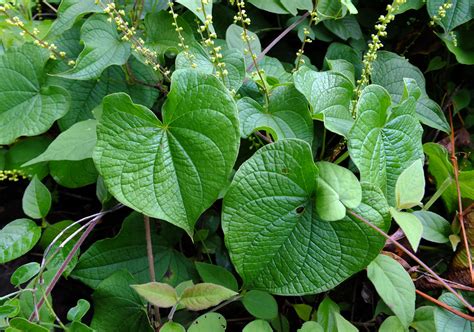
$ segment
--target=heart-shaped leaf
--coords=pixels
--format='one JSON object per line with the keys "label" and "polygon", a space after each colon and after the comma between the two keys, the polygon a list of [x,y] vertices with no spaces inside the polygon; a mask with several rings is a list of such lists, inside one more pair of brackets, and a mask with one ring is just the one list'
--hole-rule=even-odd
{"label": "heart-shaped leaf", "polygon": [[65,78],[79,80],[86,80],[98,78],[106,68],[112,65],[122,65],[126,63],[131,52],[130,43],[121,39],[114,23],[108,22],[108,15],[95,14],[88,19],[81,28],[81,39],[85,45],[84,49],[77,58],[75,67],[68,71],[56,75]]}
{"label": "heart-shaped leaf", "polygon": [[30,217],[36,219],[44,218],[48,213],[51,207],[51,195],[47,187],[35,176],[34,176],[25,191],[22,200],[22,205],[24,213]]}
{"label": "heart-shaped leaf", "polygon": [[295,86],[308,100],[312,108],[313,118],[324,120],[325,127],[329,130],[344,136],[348,136],[347,135],[354,122],[350,110],[350,105],[354,87],[350,80],[340,73],[330,71],[326,72],[317,72],[306,67],[303,67],[294,74]]}
{"label": "heart-shaped leaf", "polygon": [[317,178],[316,201],[316,211],[321,218],[327,221],[333,221],[343,219],[346,215],[346,208],[355,208],[361,203],[362,195],[362,190],[359,182],[354,174],[347,169],[338,165],[323,161],[316,164],[319,170],[319,177]]}
{"label": "heart-shaped leaf", "polygon": [[[231,258],[246,287],[258,288],[277,294],[304,294],[324,291],[333,287],[354,273],[362,269],[376,256],[383,245],[384,240],[359,221],[347,218],[333,222],[327,222],[318,217],[315,210],[315,192],[318,170],[314,163],[310,146],[301,140],[288,139],[264,146],[238,170],[224,200],[222,224]],[[361,205],[354,210],[385,229],[388,216],[388,209],[382,194],[372,188],[365,187]]]}
{"label": "heart-shaped leaf", "polygon": [[45,78],[44,66],[49,57],[47,51],[31,44],[26,44],[19,48],[9,50],[0,57],[0,145],[12,143],[15,139],[21,136],[34,136],[47,131],[56,120],[65,115],[69,108],[69,93],[61,87],[44,84]]}
{"label": "heart-shaped leaf", "polygon": [[357,106],[358,116],[354,125],[349,134],[348,141],[349,152],[352,159],[359,169],[361,176],[361,181],[366,181],[378,186],[385,194],[391,206],[395,206],[395,186],[399,175],[415,161],[424,158],[421,139],[423,130],[415,115],[416,100],[411,96],[395,107],[389,112],[388,108],[389,93],[380,86],[370,85],[364,89]]}
{"label": "heart-shaped leaf", "polygon": [[271,91],[268,106],[264,106],[249,97],[244,97],[237,102],[241,128],[241,133],[243,137],[247,137],[257,130],[264,130],[270,132],[275,140],[290,138],[298,138],[312,144],[313,138],[313,124],[305,97],[291,85],[277,87]]}
{"label": "heart-shaped leaf", "polygon": [[239,144],[239,132],[236,106],[227,89],[213,76],[190,70],[184,70],[173,73],[171,90],[163,107],[163,121],[161,121],[147,108],[133,103],[126,94],[115,94],[105,98],[103,104],[103,113],[97,129],[98,141],[93,157],[99,172],[103,177],[110,192],[122,203],[150,216],[165,220],[182,228],[191,235],[196,221],[202,212],[216,200],[220,192],[225,186],[237,156]]}

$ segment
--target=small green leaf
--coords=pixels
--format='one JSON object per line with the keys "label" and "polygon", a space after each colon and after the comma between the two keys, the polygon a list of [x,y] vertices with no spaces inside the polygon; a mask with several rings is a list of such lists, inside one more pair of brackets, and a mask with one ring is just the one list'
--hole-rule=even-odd
{"label": "small green leaf", "polygon": [[472,35],[472,25],[466,24],[453,31],[446,33],[436,33],[440,39],[444,42],[449,51],[455,55],[457,61],[461,64],[470,65],[474,65],[474,50],[470,42]]}
{"label": "small green leaf", "polygon": [[450,223],[446,219],[439,215],[430,211],[422,211],[414,211],[413,214],[420,220],[423,227],[423,232],[422,237],[427,240],[432,242],[439,243],[445,243],[449,242],[449,237],[452,233]]}
{"label": "small green leaf", "polygon": [[303,324],[301,328],[296,331],[299,332],[324,332],[324,330],[322,326],[318,323],[313,321],[308,321]]}
{"label": "small green leaf", "polygon": [[[454,170],[448,156],[448,151],[442,145],[435,143],[424,143],[423,148],[425,153],[428,157],[428,169],[435,179],[437,190],[442,186],[448,178],[449,184],[442,194],[442,197],[449,211],[453,211],[457,206],[457,193],[456,184],[454,180]],[[459,184],[461,192],[461,196],[464,198],[474,199],[474,170],[467,171],[459,171]]]}
{"label": "small green leaf", "polygon": [[10,282],[16,287],[28,281],[38,273],[40,269],[40,267],[39,263],[35,262],[31,262],[23,265],[17,268],[10,278]]}
{"label": "small green leaf", "polygon": [[36,136],[34,137],[29,137],[21,140],[10,146],[8,151],[5,156],[5,169],[17,169],[22,171],[28,176],[32,178],[35,174],[39,179],[43,179],[49,172],[48,166],[45,162],[26,167],[21,167],[21,165],[36,157],[44,151],[51,142],[50,138],[43,136]]}
{"label": "small green leaf", "polygon": [[264,320],[255,320],[245,325],[245,326],[242,331],[243,332],[272,332],[273,330],[268,322]]}
{"label": "small green leaf", "polygon": [[[96,14],[88,18],[81,28],[81,39],[85,45],[84,49],[77,58],[75,67],[65,72],[56,75],[67,79],[86,80],[99,78],[104,70],[111,65],[122,65],[126,63],[130,55],[130,43],[122,40],[116,28],[115,23],[111,23],[107,21],[108,17],[107,15]],[[96,32],[101,31],[101,33]]]}
{"label": "small green leaf", "polygon": [[136,285],[130,285],[139,295],[145,299],[150,303],[159,307],[168,308],[174,306],[178,301],[178,297],[176,291],[173,287],[169,285],[164,283],[154,282],[149,282],[151,283]]}
{"label": "small green leaf", "polygon": [[55,121],[67,113],[70,103],[69,93],[61,87],[45,84],[46,73],[44,69],[46,63],[49,58],[49,52],[31,44],[26,44],[21,47],[10,49],[0,57],[0,101],[0,145],[13,143],[19,136],[35,136],[47,131]]}
{"label": "small green leaf", "polygon": [[255,317],[261,319],[270,320],[274,318],[278,315],[278,305],[276,301],[273,296],[266,292],[257,290],[252,290],[244,294],[242,302],[246,310]]}
{"label": "small green leaf", "polygon": [[34,221],[27,219],[16,219],[8,224],[0,230],[0,263],[5,263],[15,259],[23,255],[33,248],[40,238],[41,234],[41,228],[36,225]]}
{"label": "small green leaf", "polygon": [[418,332],[432,332],[436,330],[434,319],[434,312],[435,308],[432,306],[423,306],[417,308],[415,312],[415,316],[413,321],[410,327],[414,328]]}
{"label": "small green leaf", "polygon": [[346,319],[339,313],[334,313],[334,315],[338,332],[357,332],[358,330],[357,328]]}
{"label": "small green leaf", "polygon": [[348,15],[341,19],[335,20],[324,20],[323,23],[326,28],[331,32],[341,39],[346,41],[351,38],[356,40],[363,38],[362,32],[359,23],[356,18],[352,15]]}
{"label": "small green leaf", "polygon": [[201,283],[192,286],[185,289],[180,297],[179,303],[184,305],[187,309],[195,311],[204,310],[216,305],[238,294],[235,292],[222,286],[210,283]]}
{"label": "small green leaf", "polygon": [[313,310],[313,307],[309,305],[301,303],[302,304],[293,304],[293,309],[294,307],[296,314],[297,312],[298,317],[304,321],[308,321],[312,318],[310,316]]}
{"label": "small green leaf", "polygon": [[0,305],[0,321],[6,318],[12,318],[16,316],[20,313],[20,303],[19,299],[15,298],[16,299],[10,299],[6,301]]}
{"label": "small green leaf", "polygon": [[30,322],[26,319],[21,317],[17,317],[10,320],[9,324],[9,328],[7,328],[6,332],[15,332],[19,331],[26,332],[47,332],[50,330],[46,328],[34,323]]}
{"label": "small green leaf", "polygon": [[32,218],[38,219],[43,218],[47,215],[51,207],[51,195],[47,187],[35,176],[34,176],[25,191],[23,196],[22,203],[23,210],[25,214]]}
{"label": "small green leaf", "polygon": [[396,204],[397,209],[406,209],[411,208],[417,205],[420,205],[424,195],[425,189],[425,178],[423,170],[423,163],[421,159],[418,159],[401,173],[397,180],[395,188]]}
{"label": "small green leaf", "polygon": [[175,322],[169,321],[168,321],[160,328],[160,332],[186,332],[186,329],[180,324]]}
{"label": "small green leaf", "polygon": [[334,42],[329,45],[325,57],[328,60],[335,60],[342,59],[354,65],[355,73],[355,78],[360,78],[363,65],[362,62],[362,58],[360,54],[356,50],[345,44],[340,43]]}
{"label": "small green leaf", "polygon": [[153,331],[148,319],[146,309],[137,293],[130,287],[134,282],[132,275],[126,271],[122,270],[116,272],[99,284],[93,294],[94,304],[94,314],[91,324],[91,328],[100,331],[132,331],[149,332]]}
{"label": "small green leaf", "polygon": [[93,157],[98,170],[103,177],[108,189],[120,202],[152,217],[165,220],[185,230],[191,236],[197,219],[218,197],[220,191],[226,185],[236,159],[240,141],[236,106],[229,92],[216,77],[191,70],[182,70],[173,72],[171,89],[163,108],[163,123],[146,107],[132,103],[129,96],[122,94],[112,94],[103,100],[103,113],[97,129],[98,141]]}
{"label": "small green leaf", "polygon": [[238,284],[236,279],[233,274],[223,267],[216,265],[200,262],[195,262],[196,268],[202,280],[207,283],[211,283],[215,284],[220,285],[234,291],[238,291]]}
{"label": "small green leaf", "polygon": [[[474,323],[456,315],[440,307],[436,307],[434,310],[434,320],[436,328],[436,331],[445,331],[468,332],[472,332],[474,329]],[[439,297],[440,301],[459,311],[469,315],[470,313],[468,309],[464,307],[464,306],[457,297],[450,293],[445,293]],[[467,302],[473,303],[474,297],[470,294],[466,292],[462,295],[469,301]]]}
{"label": "small green leaf", "polygon": [[306,67],[303,67],[293,75],[295,86],[307,99],[311,105],[313,118],[324,119],[324,125],[329,130],[346,137],[354,122],[350,112],[350,105],[354,87],[350,80],[340,73],[331,71],[325,72],[317,72]]}
{"label": "small green leaf", "polygon": [[355,208],[361,203],[362,197],[362,190],[360,184],[355,175],[346,168],[327,162],[323,161],[316,163],[319,170],[319,177],[317,178],[316,201],[316,211],[321,218],[327,221],[336,221],[344,218],[346,214],[346,207],[351,209]]}
{"label": "small green leaf", "polygon": [[407,327],[405,327],[397,316],[388,316],[381,325],[378,331],[381,332],[395,332],[393,331],[402,332],[407,332],[409,331]]}
{"label": "small green leaf", "polygon": [[387,256],[383,255],[379,255],[371,262],[367,268],[368,277],[375,287],[379,295],[387,305],[396,315],[404,327],[407,328],[413,320],[415,312],[415,299],[416,301],[415,287],[410,276],[398,262]]}
{"label": "small green leaf", "polygon": [[336,72],[337,72],[343,75],[355,86],[355,72],[354,65],[351,63],[343,59],[337,59],[333,60],[329,59],[326,59],[326,63],[327,63],[330,70]]}
{"label": "small green leaf", "polygon": [[76,306],[68,310],[67,315],[67,319],[71,321],[81,321],[81,320],[88,311],[90,308],[90,304],[87,300],[83,299],[79,299],[77,302]]}
{"label": "small green leaf", "polygon": [[325,0],[320,0],[317,4],[317,12],[321,20],[322,19],[339,19],[345,16],[347,12],[347,8],[344,3],[344,6],[342,2],[343,1]]}
{"label": "small green leaf", "polygon": [[261,130],[267,131],[273,136],[274,140],[279,140],[289,138],[298,138],[312,144],[313,138],[313,124],[305,97],[292,85],[275,87],[271,92],[268,105],[262,105],[256,101],[248,97],[240,99],[237,104],[239,111],[241,133],[242,137],[246,138],[256,131]]}
{"label": "small green leaf", "polygon": [[357,14],[358,12],[358,11],[354,5],[351,0],[341,0],[341,3],[346,7],[350,14]]}
{"label": "small green leaf", "polygon": [[323,327],[324,331],[329,332],[337,332],[337,324],[335,314],[340,312],[340,309],[338,305],[328,297],[326,296],[323,300],[319,305],[317,312],[317,322]]}
{"label": "small green leaf", "polygon": [[67,130],[58,135],[56,138],[43,153],[27,162],[21,167],[29,166],[39,162],[55,160],[81,160],[93,157],[92,156],[92,152],[96,144],[97,139],[96,134],[96,130],[97,120],[86,120],[75,124]]}
{"label": "small green leaf", "polygon": [[227,327],[227,323],[224,317],[220,313],[210,312],[212,313],[207,313],[198,317],[190,326],[186,332],[224,332]]}
{"label": "small green leaf", "polygon": [[400,212],[393,208],[389,208],[392,216],[396,222],[404,232],[410,244],[415,252],[417,251],[419,243],[422,237],[423,231],[423,225],[419,219],[413,214],[408,212]]}

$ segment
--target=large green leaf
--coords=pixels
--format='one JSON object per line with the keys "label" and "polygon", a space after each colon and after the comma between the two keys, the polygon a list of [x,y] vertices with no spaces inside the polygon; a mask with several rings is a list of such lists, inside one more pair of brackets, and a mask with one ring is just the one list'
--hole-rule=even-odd
{"label": "large green leaf", "polygon": [[[127,70],[119,66],[111,66],[106,69],[98,79],[90,80],[71,80],[56,76],[49,76],[48,81],[52,84],[59,85],[67,89],[71,96],[71,107],[67,114],[57,121],[62,131],[66,130],[74,124],[78,122],[93,118],[92,110],[100,104],[106,95],[117,92],[124,92],[130,95],[134,102],[149,107],[153,106],[159,93],[153,86],[158,80],[156,73],[148,66],[131,56],[126,66]],[[54,72],[60,72],[68,69],[64,66],[58,66],[58,68],[54,68]]]}
{"label": "large green leaf", "polygon": [[350,111],[350,107],[354,86],[345,76],[339,73],[330,71],[326,72],[317,72],[306,67],[303,67],[294,74],[295,87],[307,98],[311,106],[313,118],[324,120],[324,124],[327,129],[339,134],[347,137],[347,135],[354,122]]}
{"label": "large green leaf", "polygon": [[202,262],[195,262],[195,264],[197,271],[204,282],[217,284],[225,287],[234,291],[238,291],[238,284],[236,279],[233,274],[223,267],[216,265],[206,263]]}
{"label": "large green leaf", "polygon": [[10,144],[17,138],[21,136],[32,136],[40,134],[48,130],[56,120],[63,116],[69,110],[69,93],[61,87],[44,84],[45,75],[44,66],[49,56],[47,51],[31,44],[26,44],[20,48],[10,50],[0,57],[0,144]]}
{"label": "large green leaf", "polygon": [[131,53],[130,43],[122,40],[116,28],[115,23],[111,23],[107,21],[108,15],[96,14],[88,18],[81,28],[81,39],[85,45],[84,49],[79,55],[76,61],[76,65],[70,70],[56,75],[67,79],[86,80],[99,78],[104,70],[111,65],[122,65],[126,63]]}
{"label": "large green leaf", "polygon": [[59,135],[55,139],[42,154],[22,165],[23,167],[31,165],[39,162],[55,160],[81,160],[93,157],[92,156],[92,152],[95,146],[97,140],[96,133],[97,120],[88,120],[77,123],[67,130]]}
{"label": "large green leaf", "polygon": [[436,16],[439,18],[439,14],[438,11],[440,7],[446,3],[452,4],[450,8],[446,10],[446,15],[440,20],[434,21],[441,26],[442,26],[446,33],[460,25],[470,20],[474,17],[474,6],[471,0],[451,0],[447,2],[443,0],[427,0],[427,11],[431,17]]}
{"label": "large green leaf", "polygon": [[[436,331],[447,331],[472,332],[474,329],[474,323],[469,321],[450,312],[440,307],[436,307],[434,310],[434,320],[436,328]],[[450,293],[445,293],[439,297],[440,301],[445,303],[449,306],[459,311],[469,315],[471,313],[464,306],[457,297]],[[470,303],[474,300],[474,296],[468,293],[464,293],[464,297],[467,298]]]}
{"label": "large green leaf", "polygon": [[85,14],[93,12],[97,13],[102,12],[106,5],[110,1],[106,0],[100,0],[104,7],[99,5],[96,0],[63,0],[58,8],[57,17],[54,21],[52,25],[48,34],[48,37],[54,37],[61,34],[65,31],[71,28],[76,20],[81,16]]}
{"label": "large green leaf", "polygon": [[[126,218],[119,234],[114,238],[101,240],[94,243],[87,251],[82,254],[78,263],[71,274],[71,277],[78,279],[87,285],[92,288],[96,288],[100,282],[104,280],[116,271],[120,269],[124,269],[130,272],[134,277],[137,283],[145,283],[149,281],[149,274],[143,218],[139,213],[134,213]],[[166,282],[175,285],[186,280],[192,279],[193,267],[191,263],[187,261],[183,255],[172,249],[163,246],[163,240],[156,235],[155,223],[152,223],[152,238],[156,277],[158,281]]]}
{"label": "large green leaf", "polygon": [[91,328],[100,331],[110,331],[123,332],[132,331],[149,332],[153,331],[148,319],[146,309],[137,293],[130,287],[135,281],[130,273],[122,270],[113,274],[108,278],[101,282],[93,294],[94,304],[94,315],[91,324]]}
{"label": "large green leaf", "polygon": [[260,130],[268,131],[272,135],[275,140],[279,140],[289,138],[298,138],[312,144],[313,138],[313,124],[305,97],[292,85],[277,86],[271,92],[268,105],[262,105],[249,97],[245,97],[239,100],[237,104],[239,111],[241,133],[243,137],[248,137],[254,132]]}
{"label": "large green leaf", "polygon": [[[288,139],[267,145],[256,152],[254,156],[244,163],[237,172],[224,200],[222,223],[227,247],[235,267],[243,279],[246,287],[260,288],[276,294],[294,295],[320,292],[332,288],[351,275],[365,267],[378,253],[384,241],[360,221],[347,218],[334,222],[327,222],[318,217],[315,211],[315,190],[318,171],[313,161],[310,145],[298,139]],[[354,210],[385,229],[388,215],[388,208],[381,193],[364,185],[362,204]]]}
{"label": "large green leaf", "polygon": [[227,90],[216,77],[191,70],[173,72],[171,90],[163,107],[163,121],[161,121],[147,108],[133,103],[126,94],[117,94],[106,97],[103,103],[103,113],[97,129],[98,141],[94,156],[95,163],[109,190],[119,201],[147,215],[168,221],[182,228],[191,235],[194,229],[194,225],[201,213],[211,205],[218,197],[219,193],[225,186],[237,156],[239,144],[239,133],[236,105]]}
{"label": "large green leaf", "polygon": [[372,83],[380,85],[387,89],[391,96],[394,103],[399,103],[402,99],[404,88],[404,79],[409,78],[414,79],[422,92],[422,96],[417,100],[416,107],[416,112],[419,119],[422,123],[429,126],[446,132],[450,131],[447,121],[439,105],[429,98],[425,90],[425,80],[421,71],[416,67],[408,62],[408,60],[394,53],[383,51],[377,52],[377,59],[373,64],[373,68],[371,76]]}
{"label": "large green leaf", "polygon": [[257,318],[269,320],[278,317],[278,304],[275,299],[272,295],[266,292],[258,290],[251,290],[246,292],[242,299],[242,303],[247,311],[252,315]]}
{"label": "large green leaf", "polygon": [[368,277],[374,285],[379,295],[388,306],[397,316],[400,320],[404,327],[408,327],[413,320],[415,312],[415,299],[416,301],[415,287],[410,276],[398,262],[388,256],[380,255],[370,263],[367,269]]}
{"label": "large green leaf", "polygon": [[363,91],[357,106],[358,116],[354,125],[349,134],[348,141],[350,156],[359,169],[361,176],[361,181],[366,181],[376,185],[381,188],[391,205],[395,206],[395,185],[400,174],[416,160],[424,158],[422,149],[421,138],[423,130],[416,117],[415,112],[416,99],[409,97],[399,105],[392,108],[390,114],[388,108],[389,95],[387,91],[379,86],[369,85]]}
{"label": "large green leaf", "polygon": [[23,255],[33,248],[40,238],[41,234],[41,228],[35,224],[32,220],[26,219],[18,219],[9,223],[0,230],[0,263],[5,263]]}
{"label": "large green leaf", "polygon": [[[453,212],[457,205],[457,191],[454,179],[454,170],[448,156],[448,151],[442,145],[435,143],[425,143],[423,146],[424,151],[428,158],[428,170],[433,175],[438,189],[448,180],[448,185],[442,194],[442,197],[448,209]],[[465,198],[474,199],[474,170],[467,171],[459,171],[459,183],[461,192],[461,196]]]}
{"label": "large green leaf", "polygon": [[51,195],[47,187],[35,176],[34,176],[30,182],[24,193],[22,200],[22,207],[25,214],[30,217],[36,219],[40,219],[45,217],[48,213],[51,207],[51,202],[52,200]]}

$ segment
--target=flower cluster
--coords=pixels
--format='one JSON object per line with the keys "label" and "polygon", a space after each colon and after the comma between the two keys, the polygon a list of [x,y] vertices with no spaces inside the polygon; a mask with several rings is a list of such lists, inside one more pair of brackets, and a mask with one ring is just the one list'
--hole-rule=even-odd
{"label": "flower cluster", "polygon": [[169,9],[168,13],[172,16],[173,20],[172,26],[174,27],[176,32],[177,32],[179,41],[178,46],[183,49],[183,53],[186,57],[191,63],[191,68],[196,68],[198,64],[194,63],[195,55],[189,52],[190,47],[186,43],[184,36],[182,34],[183,28],[178,25],[178,20],[177,22],[178,15],[179,14],[175,13],[173,8],[175,4],[171,1],[168,2]]}
{"label": "flower cluster", "polygon": [[439,23],[446,15],[446,11],[452,7],[452,4],[450,0],[438,7],[437,15],[435,15],[433,16],[431,22],[430,20],[430,25],[433,26],[437,23]]}
{"label": "flower cluster", "polygon": [[16,182],[20,180],[18,179],[26,179],[27,177],[23,171],[15,169],[11,170],[0,170],[0,182],[3,181],[11,181]]}
{"label": "flower cluster", "polygon": [[[103,12],[109,15],[108,22],[115,22],[118,31],[122,33],[121,39],[124,41],[131,41],[131,46],[134,50],[145,58],[145,64],[150,65],[155,71],[159,71],[169,80],[170,71],[165,69],[158,63],[157,58],[157,52],[153,51],[148,48],[144,46],[145,43],[143,39],[136,36],[137,32],[135,27],[130,27],[129,23],[124,19],[125,15],[125,10],[117,10],[116,6],[114,2],[109,2],[104,8]],[[96,0],[96,4],[100,4],[102,2],[100,0]]]}
{"label": "flower cluster", "polygon": [[251,20],[248,16],[245,9],[245,4],[244,0],[236,0],[235,3],[239,12],[234,16],[234,24],[238,24],[239,22],[243,30],[241,34],[241,39],[247,46],[244,50],[244,54],[249,54],[253,62],[254,67],[257,75],[261,82],[261,87],[265,96],[265,100],[268,104],[269,94],[267,86],[266,81],[263,76],[265,71],[259,69],[257,61],[257,57],[252,50],[251,45],[251,41],[253,41],[255,37],[251,36],[247,33],[247,27],[251,24]]}
{"label": "flower cluster", "polygon": [[372,69],[372,63],[376,60],[377,56],[377,51],[384,46],[381,41],[381,38],[387,35],[386,29],[389,23],[395,19],[395,14],[399,7],[407,1],[405,0],[394,0],[393,4],[386,7],[387,13],[386,15],[381,15],[378,20],[377,24],[375,25],[376,33],[371,35],[371,41],[368,46],[368,50],[365,54],[363,59],[363,63],[364,67],[362,71],[361,79],[357,81],[356,95],[357,99],[360,95],[363,87],[369,83],[369,79]]}
{"label": "flower cluster", "polygon": [[216,76],[223,80],[228,74],[228,70],[226,69],[226,65],[222,60],[223,56],[221,52],[222,48],[219,46],[215,46],[215,39],[217,38],[217,34],[209,29],[213,22],[213,18],[211,13],[206,13],[205,7],[209,2],[209,0],[201,0],[201,7],[195,9],[199,12],[202,12],[205,18],[204,22],[200,24],[197,31],[201,35],[204,45],[207,49],[210,56],[210,59],[214,66],[216,70]]}
{"label": "flower cluster", "polygon": [[304,59],[301,57],[303,57],[305,45],[312,42],[312,38],[309,38],[310,32],[309,28],[313,25],[316,25],[319,21],[320,20],[317,13],[316,8],[311,12],[311,17],[308,26],[303,29],[304,39],[301,47],[296,53],[296,64],[294,69],[296,72],[300,66],[300,65],[304,64]]}
{"label": "flower cluster", "polygon": [[50,53],[50,58],[54,60],[61,58],[65,58],[67,54],[63,51],[59,51],[57,47],[54,43],[50,43],[39,38],[38,36],[40,32],[36,27],[30,32],[25,26],[24,22],[17,16],[13,16],[13,17],[9,15],[8,10],[12,9],[11,5],[7,4],[0,6],[0,13],[4,14],[8,18],[4,21],[8,24],[17,27],[21,30],[20,33],[21,37],[29,36],[33,39],[33,43],[37,46],[47,49]]}

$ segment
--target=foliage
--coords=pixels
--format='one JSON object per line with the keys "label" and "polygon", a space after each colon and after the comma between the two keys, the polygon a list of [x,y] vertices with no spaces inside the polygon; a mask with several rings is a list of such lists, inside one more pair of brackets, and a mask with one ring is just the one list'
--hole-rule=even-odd
{"label": "foliage", "polygon": [[474,104],[472,35],[474,8],[472,0],[395,0],[389,4],[383,1],[319,0],[205,0],[149,1],[69,0],[37,1],[0,1],[0,262],[7,278],[0,297],[0,329],[8,331],[247,331],[459,331],[472,331],[474,274],[472,266],[474,239],[474,176],[471,134]]}

